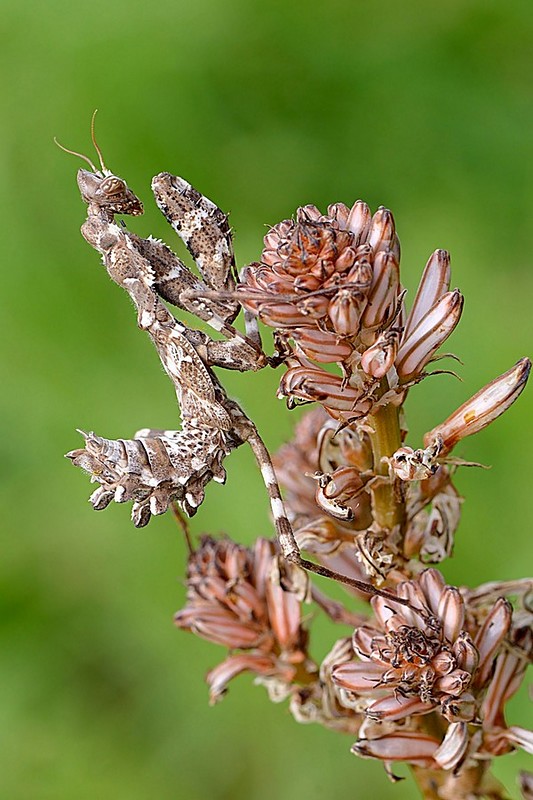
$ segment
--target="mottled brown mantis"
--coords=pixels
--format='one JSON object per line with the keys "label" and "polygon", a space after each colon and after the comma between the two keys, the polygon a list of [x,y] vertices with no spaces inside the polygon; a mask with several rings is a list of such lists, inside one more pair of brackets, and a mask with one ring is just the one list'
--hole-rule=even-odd
{"label": "mottled brown mantis", "polygon": [[[191,517],[204,499],[204,488],[210,480],[224,482],[226,475],[222,463],[226,455],[246,441],[251,446],[268,493],[281,553],[292,566],[286,584],[305,593],[302,568],[343,582],[365,593],[382,595],[408,606],[408,602],[362,581],[338,573],[302,558],[289,522],[269,454],[255,426],[235,400],[229,398],[211,367],[254,371],[279,362],[279,354],[272,359],[262,351],[255,321],[246,319],[246,336],[231,325],[241,309],[235,295],[237,281],[231,233],[226,214],[183,179],[164,172],[153,178],[152,187],[157,204],[192,255],[201,277],[196,277],[165,244],[152,238],[143,239],[115,222],[115,215],[142,215],[144,206],[123,180],[106,167],[94,135],[94,114],[90,133],[101,165],[99,169],[85,155],[61,148],[85,160],[91,169],[79,169],[77,179],[82,198],[87,204],[87,218],[82,227],[83,237],[99,252],[110,277],[128,293],[136,308],[138,325],[150,335],[165,370],[174,385],[182,417],[182,430],[141,429],[132,439],[110,440],[85,432],[85,447],[67,453],[70,460],[91,474],[91,480],[100,484],[89,500],[97,511],[106,508],[110,502],[133,501],[132,520],[137,527],[145,526],[153,515],[163,514],[174,501]],[[185,326],[168,311],[162,300],[191,312],[226,338],[215,341],[203,332]]]}

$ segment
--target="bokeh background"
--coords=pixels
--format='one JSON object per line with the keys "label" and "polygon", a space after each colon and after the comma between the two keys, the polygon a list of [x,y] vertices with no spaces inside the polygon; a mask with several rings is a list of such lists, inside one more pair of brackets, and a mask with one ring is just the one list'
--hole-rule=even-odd
{"label": "bokeh background", "polygon": [[[1,486],[2,516],[0,681],[2,686],[0,797],[7,800],[170,799],[411,798],[417,793],[410,781],[392,787],[377,763],[359,761],[349,754],[350,738],[311,726],[297,726],[284,706],[270,705],[263,690],[242,676],[221,705],[209,709],[203,674],[223,657],[222,650],[173,628],[172,617],[183,601],[184,546],[170,514],[139,532],[131,526],[127,507],[114,505],[98,516],[88,506],[89,482],[61,456],[79,443],[76,426],[111,436],[128,436],[141,426],[175,427],[176,409],[172,392],[146,337],[136,329],[132,307],[77,232],[85,214],[74,181],[79,162],[53,146],[53,135],[69,147],[90,153],[89,120],[98,106],[97,134],[107,161],[144,199],[147,214],[131,227],[177,242],[151,200],[149,178],[164,169],[184,176],[231,213],[240,265],[258,257],[265,225],[289,216],[299,204],[364,200],[393,208],[402,242],[404,282],[412,294],[428,254],[439,246],[452,251],[453,280],[466,294],[465,313],[450,346],[464,360],[462,384],[447,376],[427,380],[409,399],[412,443],[482,385],[533,350],[531,225],[533,209],[533,8],[528,1],[457,0],[366,3],[359,0],[251,3],[247,0],[153,0],[149,3],[121,0],[26,2],[4,0],[2,7],[2,297]],[[495,426],[463,444],[460,456],[494,465],[490,471],[462,470],[457,483],[467,499],[454,557],[443,568],[448,580],[466,584],[524,576],[531,567],[533,386]],[[229,458],[227,487],[212,486],[192,530],[225,531],[244,543],[271,532],[264,491],[245,448]],[[272,449],[288,438],[296,418],[274,397],[278,374],[228,375],[227,385],[254,417]],[[517,798],[514,776],[526,758],[516,754],[500,760],[496,771]],[[312,650],[319,658],[342,632],[319,620]],[[510,704],[511,722],[528,724],[526,691]]]}

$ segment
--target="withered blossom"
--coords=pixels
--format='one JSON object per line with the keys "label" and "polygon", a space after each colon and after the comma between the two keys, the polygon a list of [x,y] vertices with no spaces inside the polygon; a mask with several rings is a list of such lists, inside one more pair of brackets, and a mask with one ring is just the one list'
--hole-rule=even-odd
{"label": "withered blossom", "polygon": [[[319,401],[334,418],[345,419],[369,414],[381,398],[380,381],[388,375],[390,387],[402,396],[403,386],[419,379],[433,355],[449,336],[460,319],[463,303],[462,295],[457,290],[449,291],[449,254],[439,249],[430,258],[423,274],[418,292],[405,326],[398,325],[404,293],[400,285],[399,270],[400,249],[393,216],[389,210],[382,207],[372,216],[365,202],[357,201],[351,209],[341,203],[329,206],[325,216],[313,205],[298,209],[295,221],[286,220],[273,227],[266,236],[260,263],[251,265],[244,271],[238,291],[242,304],[267,324],[279,330],[286,342],[292,341],[292,352],[287,361],[288,369],[280,384],[280,394],[290,400]],[[319,364],[337,363],[342,370],[339,376],[326,371]]]}
{"label": "withered blossom", "polygon": [[281,699],[302,683],[308,683],[317,669],[307,655],[307,633],[302,624],[301,601],[307,587],[302,586],[299,593],[288,590],[283,573],[287,566],[281,563],[272,542],[259,538],[252,549],[248,549],[226,538],[217,540],[204,535],[198,548],[189,558],[187,578],[187,601],[185,607],[175,615],[175,623],[180,628],[191,631],[210,641],[227,647],[233,652],[207,675],[212,704],[222,698],[231,679],[242,672],[252,672],[269,690],[271,696]]}
{"label": "withered blossom", "polygon": [[[371,598],[374,619],[354,630],[352,642],[356,659],[340,663],[332,669],[332,680],[337,686],[341,703],[364,714],[368,722],[360,729],[354,752],[391,763],[398,760],[433,769],[455,770],[462,765],[467,753],[470,760],[499,754],[519,746],[533,753],[533,734],[516,726],[507,726],[503,712],[504,704],[517,690],[532,654],[531,615],[525,621],[518,612],[514,620],[511,604],[502,596],[489,605],[477,602],[474,595],[446,584],[437,569],[426,569],[417,578],[398,584],[397,595],[411,600],[411,607],[406,609],[380,597]],[[531,582],[523,582],[522,595],[531,590]]]}

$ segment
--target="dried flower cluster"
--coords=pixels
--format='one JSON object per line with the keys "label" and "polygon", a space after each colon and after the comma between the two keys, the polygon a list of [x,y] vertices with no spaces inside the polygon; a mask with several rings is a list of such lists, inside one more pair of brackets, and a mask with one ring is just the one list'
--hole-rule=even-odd
{"label": "dried flower cluster", "polygon": [[[291,407],[300,402],[318,402],[297,424],[293,441],[283,446],[273,459],[298,544],[320,563],[341,574],[390,589],[409,606],[378,596],[371,599],[371,614],[353,626],[353,636],[339,639],[320,666],[296,673],[277,696],[291,696],[290,709],[299,722],[315,722],[356,735],[353,753],[382,761],[392,779],[394,762],[407,762],[417,771],[421,789],[430,774],[435,797],[473,797],[485,791],[504,797],[487,769],[491,758],[520,746],[533,753],[533,734],[505,721],[505,703],[518,689],[533,655],[530,603],[533,580],[487,584],[475,590],[447,585],[439,570],[422,566],[439,562],[451,555],[463,500],[451,480],[461,461],[450,456],[457,443],[487,426],[515,401],[527,381],[531,364],[526,358],[483,388],[425,435],[422,448],[409,447],[402,408],[409,388],[425,378],[436,353],[457,325],[464,305],[460,291],[450,289],[450,257],[439,249],[428,259],[412,308],[406,313],[399,271],[400,247],[391,212],[381,207],[372,217],[367,205],[359,201],[350,209],[342,204],[331,205],[324,216],[313,205],[298,209],[295,220],[284,220],[268,232],[260,262],[245,268],[237,291],[243,306],[275,330],[275,341],[287,367],[278,391]],[[320,598],[320,605],[335,621],[349,623],[349,610]],[[178,619],[195,612],[190,600]],[[198,567],[201,549],[190,561]],[[302,664],[315,664],[303,655]],[[213,605],[225,602],[212,596]],[[239,647],[236,637],[228,646]]]}
{"label": "dried flower cluster", "polygon": [[250,671],[258,677],[258,681],[267,685],[272,698],[283,699],[291,693],[295,685],[316,678],[316,667],[307,656],[308,635],[301,621],[301,603],[296,593],[282,588],[283,564],[271,541],[259,538],[251,551],[227,539],[216,540],[206,535],[190,560],[187,578],[187,606],[174,618],[178,627],[191,631],[211,641],[242,653],[233,653],[207,676],[212,703],[220,700],[230,679],[244,671]]}
{"label": "dried flower cluster", "polygon": [[[141,526],[176,502],[189,517],[197,511],[209,480],[226,480],[222,460],[233,449],[248,441],[256,458],[269,495],[278,541],[258,538],[249,549],[226,538],[203,537],[196,548],[189,543],[186,606],[176,615],[176,625],[230,650],[228,656],[206,676],[212,703],[221,699],[234,676],[250,671],[276,702],[287,698],[294,718],[351,734],[356,755],[381,760],[392,778],[395,761],[409,763],[424,795],[435,799],[505,798],[504,790],[489,774],[490,759],[520,746],[533,754],[533,734],[507,720],[504,707],[519,687],[532,656],[532,580],[487,583],[475,589],[449,586],[435,565],[451,555],[463,501],[453,483],[455,470],[465,463],[451,454],[458,442],[488,426],[516,400],[526,384],[531,364],[526,358],[488,384],[425,435],[420,447],[408,446],[403,406],[409,390],[429,375],[437,352],[458,324],[464,303],[460,291],[450,289],[450,260],[447,251],[437,250],[428,260],[409,313],[400,279],[400,248],[392,213],[381,207],[373,216],[365,203],[331,205],[325,215],[311,205],[269,230],[260,262],[248,266],[236,280],[230,228],[223,212],[182,179],[162,172],[152,183],[158,205],[188,248],[202,277],[197,277],[161,242],[136,236],[115,222],[115,214],[142,214],[142,204],[125,183],[106,168],[92,133],[102,169],[79,170],[78,182],[89,212],[82,234],[101,255],[110,277],[134,300],[139,328],[147,331],[176,390],[183,422],[181,431],[142,430],[132,439],[111,440],[88,433],[84,448],[67,454],[100,485],[90,498],[97,511],[115,502],[133,501],[133,522]],[[278,392],[289,404],[318,403],[298,423],[293,441],[283,446],[272,461],[253,423],[235,401],[228,398],[212,365],[252,371],[282,362],[286,368]],[[310,655],[312,636],[304,604],[311,601],[346,630],[320,664]],[[310,582],[303,568],[342,580],[352,593],[374,593],[366,615],[352,612],[350,594],[344,603],[332,600]],[[176,320],[161,300],[191,312],[226,337],[216,341]],[[254,316],[274,329],[275,355],[262,353]],[[246,311],[247,335],[232,327],[240,302]],[[532,777],[521,776],[524,797],[531,796]],[[312,555],[313,562],[302,559],[297,548]]]}

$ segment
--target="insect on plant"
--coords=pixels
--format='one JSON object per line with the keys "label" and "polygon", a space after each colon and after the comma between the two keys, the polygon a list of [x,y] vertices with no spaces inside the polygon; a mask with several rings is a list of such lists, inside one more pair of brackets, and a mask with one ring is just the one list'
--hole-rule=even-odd
{"label": "insect on plant", "polygon": [[[492,581],[476,588],[449,586],[435,565],[451,556],[463,500],[453,482],[457,468],[476,464],[451,455],[457,444],[486,427],[512,405],[526,385],[531,365],[526,357],[482,388],[424,436],[422,447],[408,447],[404,403],[410,389],[429,376],[449,372],[433,367],[438,351],[457,326],[464,306],[461,291],[450,288],[450,257],[446,250],[435,250],[426,264],[413,304],[407,313],[400,275],[400,246],[392,213],[381,206],[373,215],[365,202],[331,204],[324,215],[312,204],[298,209],[294,219],[280,221],[266,234],[261,259],[237,273],[228,216],[182,178],[163,171],[151,181],[156,203],[195,261],[197,275],[162,241],[133,234],[116,216],[143,214],[143,204],[122,179],[107,168],[94,136],[94,114],[90,132],[99,162],[58,145],[87,162],[76,177],[87,210],[82,235],[99,253],[111,279],[128,293],[136,309],[138,326],[149,335],[177,395],[181,418],[180,430],[141,429],[130,439],[112,440],[84,432],[85,446],[66,455],[99,485],[89,499],[95,510],[131,500],[133,523],[140,528],[172,506],[192,517],[202,503],[209,481],[225,482],[224,458],[244,442],[251,447],[267,490],[278,542],[259,538],[252,547],[204,536],[195,548],[189,539],[186,606],[176,615],[176,626],[228,647],[230,655],[207,675],[212,703],[220,700],[234,675],[251,671],[275,701],[286,699],[297,722],[315,722],[357,736],[352,752],[381,761],[392,779],[394,762],[408,762],[425,797],[464,800],[484,796],[502,800],[507,795],[488,770],[492,758],[520,747],[533,753],[533,733],[505,721],[505,703],[518,689],[532,654],[531,580]],[[294,439],[271,457],[255,425],[236,400],[228,396],[213,367],[250,372],[284,366],[278,393],[289,405],[316,404],[297,424]],[[301,604],[312,598],[333,622],[351,625],[353,635],[339,639],[319,665],[309,655],[310,624]],[[331,600],[311,584],[309,571],[345,584],[348,591],[372,596],[368,615],[354,613],[346,604]],[[177,319],[166,304],[190,313],[222,337],[215,339]],[[274,329],[274,354],[264,353],[256,319]],[[244,333],[233,325],[243,309]],[[313,554],[313,562],[302,557],[301,549]]]}
{"label": "insect on plant", "polygon": [[[279,364],[283,359],[282,352],[269,357],[262,350],[256,318],[245,312],[246,336],[232,325],[241,308],[235,291],[238,279],[228,216],[182,178],[163,172],[153,178],[152,187],[157,205],[191,253],[201,277],[197,277],[166,245],[156,239],[139,237],[115,221],[115,215],[139,216],[144,206],[124,181],[107,168],[94,134],[95,111],[91,124],[91,137],[100,162],[99,170],[87,156],[55,144],[86,161],[92,170],[79,169],[77,179],[82,198],[87,204],[87,218],[81,229],[85,240],[99,252],[111,279],[128,293],[136,308],[138,326],[149,334],[166,372],[174,386],[181,414],[181,430],[140,429],[132,439],[109,440],[84,431],[85,447],[68,453],[72,463],[85,469],[99,485],[89,500],[95,510],[102,510],[112,502],[133,501],[132,520],[137,527],[144,527],[153,515],[163,514],[174,500],[188,516],[194,515],[204,499],[204,490],[209,481],[225,482],[224,457],[245,442],[250,444],[268,493],[281,553],[289,564],[338,580],[367,593],[392,597],[369,583],[339,573],[302,558],[285,509],[268,450],[253,423],[235,400],[229,398],[211,366],[248,372]],[[189,312],[226,337],[225,341],[213,340],[203,332],[183,325],[168,311],[162,300]],[[285,580],[300,583],[305,594],[305,582],[294,568]]]}

